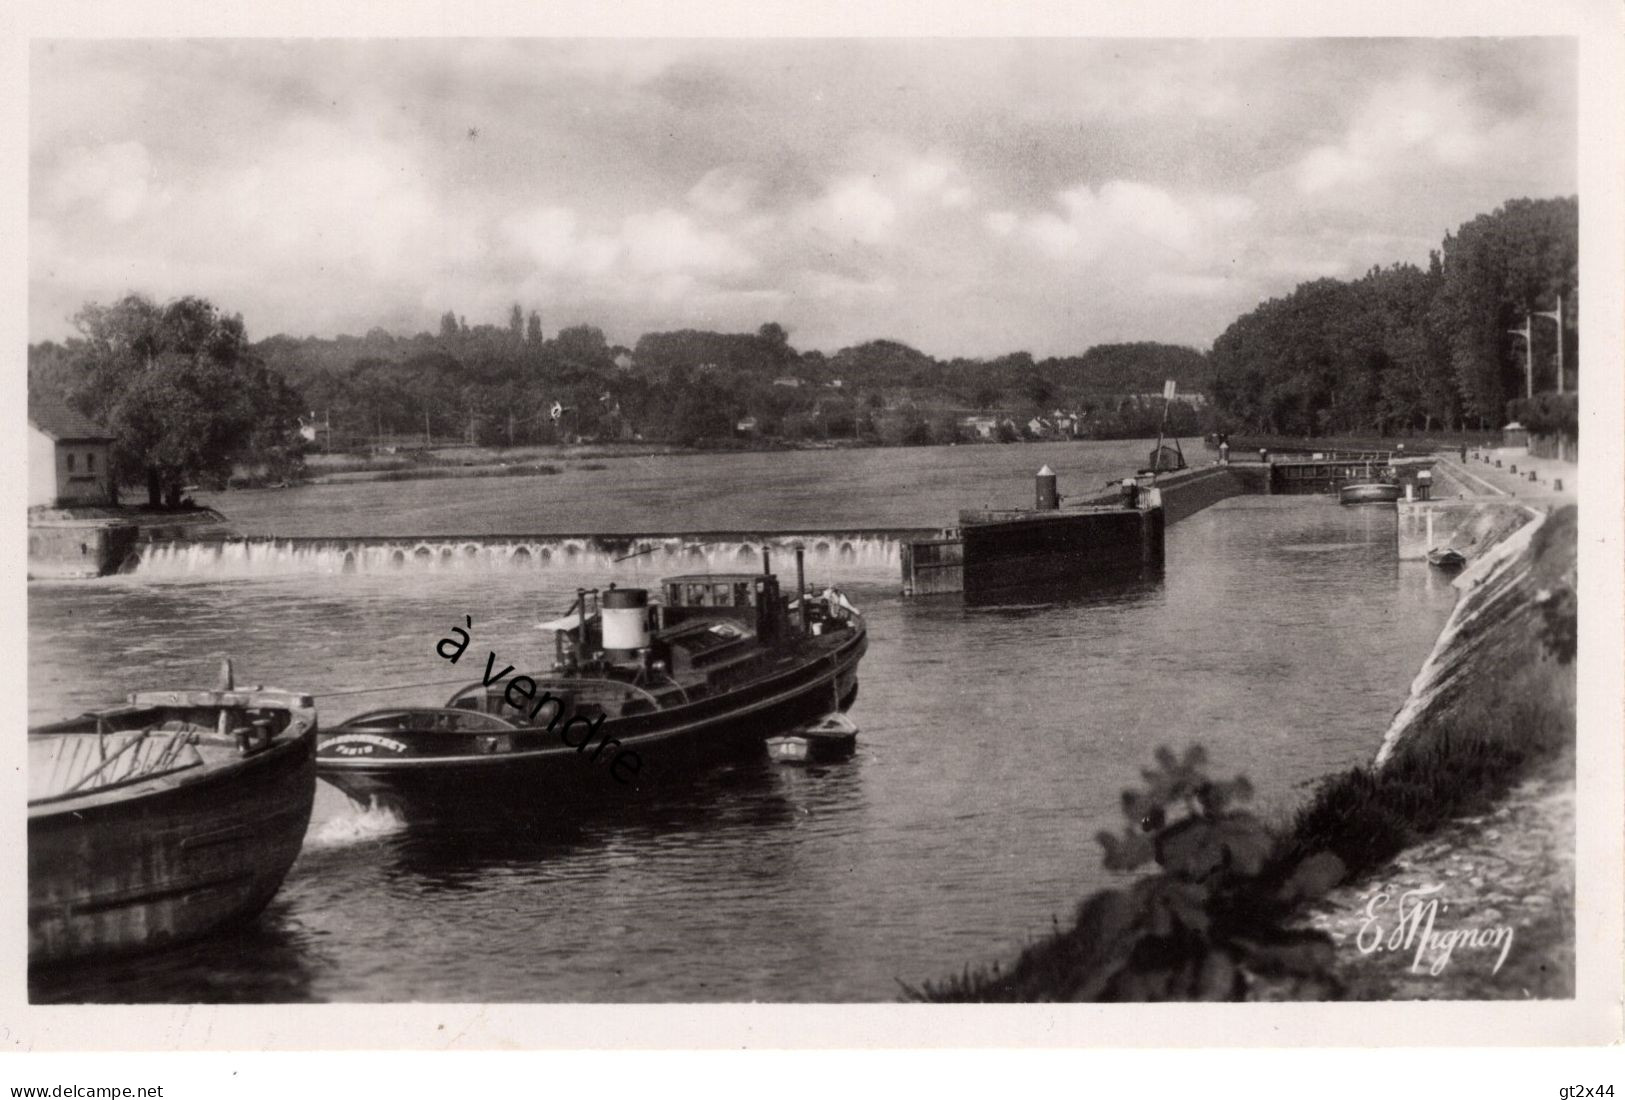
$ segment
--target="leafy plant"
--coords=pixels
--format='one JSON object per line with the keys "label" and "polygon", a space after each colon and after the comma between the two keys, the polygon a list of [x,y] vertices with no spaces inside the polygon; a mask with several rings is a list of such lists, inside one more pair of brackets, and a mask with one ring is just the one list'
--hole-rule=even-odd
{"label": "leafy plant", "polygon": [[1283,928],[1282,922],[1298,903],[1325,892],[1344,877],[1342,860],[1322,852],[1301,861],[1276,882],[1265,876],[1276,841],[1261,819],[1237,805],[1252,798],[1253,786],[1244,775],[1224,782],[1208,775],[1206,750],[1192,745],[1182,757],[1165,747],[1155,751],[1155,768],[1144,770],[1145,788],[1123,792],[1122,806],[1127,822],[1120,834],[1098,833],[1108,870],[1132,871],[1154,861],[1163,872],[1142,880],[1128,891],[1129,917],[1121,927],[1127,949],[1121,964],[1103,976],[1100,992],[1109,1000],[1235,1000],[1266,986],[1295,995],[1328,995],[1335,987],[1331,941],[1318,932]]}
{"label": "leafy plant", "polygon": [[1286,920],[1302,902],[1322,894],[1344,878],[1344,862],[1326,851],[1285,862],[1277,856],[1278,842],[1259,817],[1237,806],[1252,797],[1252,784],[1243,776],[1221,781],[1209,775],[1206,750],[1192,745],[1181,757],[1166,747],[1155,751],[1155,767],[1143,771],[1144,787],[1123,791],[1122,808],[1126,821],[1119,833],[1097,833],[1107,869],[1131,873],[1155,864],[1158,869],[1124,889],[1097,892],[1080,905],[1074,927],[1028,949],[1009,972],[964,973],[941,985],[906,991],[917,1000],[1215,1001],[1266,998],[1318,999],[1334,996],[1340,987],[1333,971],[1333,944],[1323,933],[1286,927]]}

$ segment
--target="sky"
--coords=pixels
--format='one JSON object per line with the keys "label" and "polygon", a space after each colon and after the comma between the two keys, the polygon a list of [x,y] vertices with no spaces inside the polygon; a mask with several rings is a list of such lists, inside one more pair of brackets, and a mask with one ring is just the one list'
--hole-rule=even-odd
{"label": "sky", "polygon": [[1424,263],[1447,231],[1509,199],[1577,192],[1575,51],[1571,40],[1478,38],[1237,40],[60,40],[34,43],[30,71],[29,339],[69,337],[76,310],[135,290],[161,300],[195,293],[244,318],[251,336],[433,331],[447,309],[475,323],[504,324],[512,303],[540,312],[545,332],[585,323],[630,346],[642,332],[684,328],[748,331],[778,321],[798,348],[831,351],[872,338],[900,339],[938,357],[1077,354],[1095,343],[1152,339],[1206,348],[1240,313],[1313,277],[1355,277],[1377,264]]}

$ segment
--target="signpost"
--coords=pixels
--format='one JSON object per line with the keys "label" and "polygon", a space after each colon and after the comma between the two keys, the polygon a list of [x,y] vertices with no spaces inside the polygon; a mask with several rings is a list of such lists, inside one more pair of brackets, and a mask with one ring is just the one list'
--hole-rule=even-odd
{"label": "signpost", "polygon": [[[1161,471],[1162,465],[1164,435],[1172,402],[1175,397],[1177,388],[1175,380],[1170,379],[1165,381],[1163,393],[1164,401],[1164,413],[1159,428],[1157,447],[1152,457],[1152,473],[1155,474]],[[1175,446],[1179,456],[1179,465],[1174,469],[1183,468],[1184,460],[1177,436],[1175,438]]]}

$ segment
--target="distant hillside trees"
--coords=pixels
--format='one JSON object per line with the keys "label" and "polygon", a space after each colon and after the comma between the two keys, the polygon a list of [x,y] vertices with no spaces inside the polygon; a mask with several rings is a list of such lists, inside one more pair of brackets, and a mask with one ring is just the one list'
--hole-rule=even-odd
{"label": "distant hillside trees", "polygon": [[[248,347],[238,327],[234,354],[278,379],[277,406],[308,413],[331,432],[319,436],[321,447],[432,445],[465,442],[499,446],[638,438],[701,446],[742,439],[861,441],[892,444],[947,443],[977,435],[962,422],[973,411],[1010,419],[1020,434],[1054,434],[1057,410],[1086,414],[1082,433],[1095,439],[1156,433],[1163,381],[1172,377],[1186,394],[1206,389],[1206,359],[1194,349],[1154,343],[1107,345],[1071,357],[1036,360],[1026,351],[985,359],[941,360],[897,340],[871,340],[833,352],[797,351],[785,326],[769,320],[753,332],[727,333],[691,329],[644,334],[631,349],[611,346],[601,328],[577,323],[544,338],[539,313],[515,302],[499,324],[469,324],[454,309],[442,312],[437,331],[402,337],[375,327],[362,336],[306,337],[274,336]],[[30,348],[31,376],[67,354],[54,344]],[[1194,429],[1194,413],[1176,404],[1172,423],[1182,432]],[[80,340],[73,353],[81,359],[94,340]],[[269,435],[253,435],[258,450],[270,446]]]}
{"label": "distant hillside trees", "polygon": [[296,423],[301,407],[299,393],[250,350],[241,316],[227,316],[203,298],[185,297],[162,305],[134,294],[107,306],[88,303],[74,319],[79,335],[44,351],[31,363],[30,386],[62,397],[106,426],[114,438],[114,473],[122,483],[145,481],[151,506],[179,504],[183,486],[197,480],[225,480],[237,462],[259,463],[286,474],[298,466],[300,449]]}
{"label": "distant hillside trees", "polygon": [[[1239,317],[1215,342],[1210,358],[1213,398],[1221,415],[1240,426],[1263,433],[1304,435],[1499,425],[1507,414],[1507,401],[1523,391],[1525,348],[1511,333],[1531,310],[1553,310],[1562,295],[1565,333],[1564,360],[1571,370],[1577,366],[1577,204],[1573,198],[1543,200],[1515,200],[1449,234],[1425,270],[1406,264],[1374,269],[1353,282],[1330,279],[1312,281]],[[1537,319],[1534,331],[1536,392],[1555,388],[1556,327]]]}
{"label": "distant hillside trees", "polygon": [[[696,445],[737,436],[923,443],[955,441],[956,411],[989,409],[1025,420],[1061,407],[1098,410],[1093,436],[1155,432],[1161,408],[1122,402],[1133,395],[1160,393],[1165,379],[1175,378],[1184,393],[1206,389],[1205,358],[1194,349],[1151,343],[1098,346],[1077,357],[1036,361],[1024,351],[986,360],[940,360],[897,340],[872,340],[834,352],[797,351],[783,325],[767,321],[754,332],[728,333],[690,329],[643,334],[632,349],[612,348],[600,328],[575,324],[541,340],[539,317],[532,311],[523,339],[514,339],[512,309],[506,326],[465,326],[453,311],[443,315],[440,333],[398,338],[374,329],[364,337],[308,338],[272,337],[255,349],[285,375],[342,440],[385,439],[496,444],[550,443],[573,438],[646,438]],[[555,400],[567,410],[556,424],[549,414]],[[906,407],[912,412],[901,420],[885,413]]]}

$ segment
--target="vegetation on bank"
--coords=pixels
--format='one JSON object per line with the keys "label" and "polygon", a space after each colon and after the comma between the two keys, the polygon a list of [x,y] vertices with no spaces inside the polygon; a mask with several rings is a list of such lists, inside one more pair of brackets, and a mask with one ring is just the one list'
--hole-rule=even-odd
{"label": "vegetation on bank", "polygon": [[[1525,390],[1526,347],[1515,334],[1530,312],[1561,310],[1566,389],[1573,390],[1579,364],[1578,327],[1577,200],[1570,198],[1511,201],[1449,233],[1425,270],[1406,264],[1374,269],[1358,280],[1319,279],[1240,316],[1215,342],[1210,355],[1214,404],[1233,432],[1297,436],[1463,427],[1495,428],[1504,423],[1508,400]],[[1557,390],[1558,327],[1547,317],[1530,320],[1536,391]]]}
{"label": "vegetation on bank", "polygon": [[1457,818],[1485,811],[1537,767],[1571,764],[1575,732],[1576,572],[1576,508],[1554,513],[1531,542],[1532,588],[1540,592],[1536,632],[1507,631],[1506,645],[1476,665],[1452,704],[1439,710],[1380,767],[1360,766],[1325,779],[1284,829],[1273,830],[1233,806],[1252,792],[1245,778],[1216,783],[1207,773],[1206,752],[1192,747],[1181,759],[1163,748],[1142,789],[1123,792],[1123,810],[1129,824],[1122,835],[1101,834],[1107,870],[1129,871],[1154,860],[1159,868],[1125,888],[1100,891],[1081,902],[1073,926],[1057,930],[1024,950],[1011,967],[968,968],[943,981],[904,990],[909,999],[952,1002],[1111,1001],[1335,998],[1344,992],[1329,936],[1294,925],[1301,906],[1341,882],[1360,878]]}
{"label": "vegetation on bank", "polygon": [[115,485],[146,485],[148,507],[182,508],[184,488],[195,481],[227,479],[235,466],[247,459],[284,478],[299,468],[301,446],[295,430],[302,401],[293,386],[251,352],[241,316],[227,316],[205,300],[188,296],[160,306],[135,295],[108,306],[89,304],[74,318],[81,334],[66,354],[37,356],[30,347],[29,389],[65,398],[108,429],[114,440],[111,455]]}
{"label": "vegetation on bank", "polygon": [[1579,433],[1578,395],[1571,392],[1564,394],[1538,394],[1531,398],[1519,398],[1509,404],[1509,416],[1533,433],[1547,435],[1565,435],[1577,441]]}
{"label": "vegetation on bank", "polygon": [[[115,438],[114,462],[121,484],[146,484],[150,502],[177,505],[187,484],[220,486],[236,471],[256,483],[298,481],[305,453],[462,444],[505,447],[590,441],[707,448],[816,445],[912,445],[1064,438],[1144,438],[1164,425],[1184,438],[1210,431],[1300,439],[1338,434],[1388,437],[1501,426],[1509,397],[1522,389],[1524,345],[1512,334],[1529,311],[1560,307],[1567,374],[1577,373],[1577,205],[1568,199],[1514,200],[1448,234],[1426,271],[1405,264],[1372,271],[1358,281],[1312,281],[1237,318],[1209,351],[1152,342],[1097,345],[1075,355],[1036,359],[1024,350],[986,359],[940,359],[893,340],[872,340],[830,353],[796,350],[783,326],[769,321],[750,334],[685,330],[644,334],[630,347],[610,344],[601,329],[577,323],[546,336],[539,313],[513,306],[505,325],[475,324],[448,310],[435,333],[296,338],[279,334],[250,344],[243,321],[194,296],[159,305],[139,295],[85,307],[76,317],[76,337],[29,346],[29,392],[60,397],[107,426]],[[1532,332],[1537,390],[1555,389],[1558,327],[1539,317]],[[1514,411],[1526,424],[1570,428],[1578,418],[1574,402],[1541,396]],[[1169,405],[1160,395],[1170,379],[1183,397]]]}

